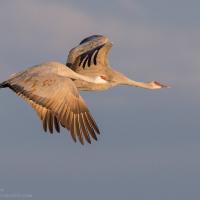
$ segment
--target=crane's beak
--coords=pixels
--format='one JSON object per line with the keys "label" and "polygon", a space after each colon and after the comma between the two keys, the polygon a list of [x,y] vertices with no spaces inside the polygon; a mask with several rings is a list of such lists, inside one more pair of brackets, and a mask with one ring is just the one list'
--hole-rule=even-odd
{"label": "crane's beak", "polygon": [[170,86],[166,85],[163,84],[157,81],[153,81],[153,83],[157,86],[159,87],[156,89],[163,88],[172,88]]}

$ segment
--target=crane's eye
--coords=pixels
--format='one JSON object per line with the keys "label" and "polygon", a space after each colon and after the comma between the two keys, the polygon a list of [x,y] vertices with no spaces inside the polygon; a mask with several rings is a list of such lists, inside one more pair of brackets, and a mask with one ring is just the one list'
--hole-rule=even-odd
{"label": "crane's eye", "polygon": [[106,76],[102,75],[100,76],[101,78],[102,79],[107,81],[108,80]]}

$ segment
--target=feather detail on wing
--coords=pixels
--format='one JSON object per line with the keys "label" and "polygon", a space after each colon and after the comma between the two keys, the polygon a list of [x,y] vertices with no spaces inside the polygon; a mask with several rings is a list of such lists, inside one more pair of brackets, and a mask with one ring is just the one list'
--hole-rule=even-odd
{"label": "feather detail on wing", "polygon": [[77,72],[80,72],[84,70],[92,70],[95,68],[99,68],[99,70],[104,67],[107,67],[108,63],[108,59],[107,56],[109,51],[112,46],[112,44],[108,39],[107,37],[99,35],[94,35],[96,36],[91,36],[83,40],[80,44],[80,45],[72,49],[69,53],[66,65],[73,70]]}
{"label": "feather detail on wing", "polygon": [[86,105],[83,99],[79,94],[78,90],[71,79],[54,74],[46,74],[42,75],[38,75],[24,78],[19,76],[13,79],[8,82],[8,87],[10,88],[31,105],[34,110],[35,110],[42,121],[44,130],[45,131],[49,130],[50,134],[54,132],[54,128],[58,132],[60,132],[60,125],[69,130],[74,141],[76,142],[77,138],[83,145],[85,139],[88,143],[92,143],[90,137],[97,140],[96,134],[100,134],[99,130]]}

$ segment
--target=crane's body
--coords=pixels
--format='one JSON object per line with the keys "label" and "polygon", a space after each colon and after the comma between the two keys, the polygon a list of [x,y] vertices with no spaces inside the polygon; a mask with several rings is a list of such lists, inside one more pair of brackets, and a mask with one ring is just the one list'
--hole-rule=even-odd
{"label": "crane's body", "polygon": [[0,84],[0,88],[9,88],[31,105],[42,121],[44,130],[53,133],[54,129],[58,132],[60,132],[60,125],[69,130],[74,141],[78,139],[83,145],[85,140],[89,143],[91,143],[91,138],[97,140],[96,134],[101,134],[85,103],[79,93],[80,90],[95,91],[105,90],[117,85],[126,85],[148,89],[159,89],[168,87],[155,81],[147,82],[138,82],[130,79],[121,73],[111,68],[108,61],[107,56],[112,44],[106,37],[99,35],[95,35],[84,39],[79,45],[71,50],[68,56],[66,65],[55,61],[41,64],[28,68],[24,71],[13,75],[6,81]]}

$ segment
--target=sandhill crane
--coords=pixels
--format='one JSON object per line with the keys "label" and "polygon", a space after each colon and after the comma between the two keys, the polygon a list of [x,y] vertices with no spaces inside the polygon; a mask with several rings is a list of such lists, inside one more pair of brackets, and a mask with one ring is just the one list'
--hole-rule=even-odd
{"label": "sandhill crane", "polygon": [[85,139],[89,143],[91,143],[91,138],[97,141],[97,136],[100,132],[83,99],[79,94],[79,90],[96,91],[101,90],[105,90],[109,88],[120,84],[144,88],[147,89],[155,89],[166,88],[168,87],[156,81],[146,82],[138,82],[130,79],[121,73],[111,68],[108,62],[107,55],[112,44],[107,37],[100,35],[94,35],[83,39],[78,46],[70,50],[66,65],[56,62],[49,62],[31,67],[22,72],[14,74],[7,80],[0,84],[0,88],[4,88],[8,87],[29,104],[30,104],[42,121],[44,130],[53,133],[54,129],[58,132],[60,132],[60,125],[69,130],[74,141],[77,142],[77,137],[81,144],[84,144]]}

